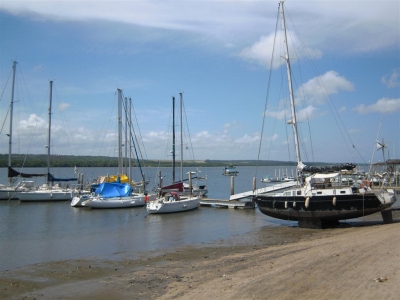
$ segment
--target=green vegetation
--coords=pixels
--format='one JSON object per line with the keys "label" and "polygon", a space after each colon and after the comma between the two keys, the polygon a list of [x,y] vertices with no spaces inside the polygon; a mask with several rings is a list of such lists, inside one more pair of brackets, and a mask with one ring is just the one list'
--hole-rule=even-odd
{"label": "green vegetation", "polygon": [[[116,157],[90,156],[79,156],[57,155],[52,155],[50,160],[51,162],[51,167],[115,167],[118,165],[118,161]],[[260,165],[265,166],[269,165],[272,166],[276,165],[283,166],[295,166],[296,162],[272,161],[242,160],[205,160],[203,161],[185,161],[183,166],[192,167],[212,167],[227,166],[231,164],[238,166],[253,166]],[[17,168],[22,167],[47,167],[47,155],[31,155],[27,156],[20,154],[14,154],[12,157],[12,166]],[[146,160],[141,163],[142,166],[153,167],[167,167],[171,166],[171,161]],[[8,163],[8,154],[0,154],[0,167],[7,167]],[[136,160],[132,160],[133,167],[137,164]]]}

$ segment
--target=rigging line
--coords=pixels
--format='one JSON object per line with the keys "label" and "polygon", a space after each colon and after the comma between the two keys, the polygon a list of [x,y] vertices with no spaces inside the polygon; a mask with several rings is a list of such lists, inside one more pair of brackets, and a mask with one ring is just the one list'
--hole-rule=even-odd
{"label": "rigging line", "polygon": [[[376,150],[375,151],[376,147],[376,143],[375,141],[372,154],[371,159],[369,166],[369,174],[371,174],[372,163],[374,158],[374,154]],[[378,129],[376,139],[374,140],[378,141],[378,139],[380,132],[383,119],[383,114],[381,114],[381,118]]]}
{"label": "rigging line", "polygon": [[1,94],[0,101],[2,100],[5,92],[8,85],[8,81],[9,82],[13,71],[11,70],[4,86],[3,90]]}
{"label": "rigging line", "polygon": [[[305,52],[307,58],[310,62],[310,63],[313,68],[314,73],[319,83],[323,89],[325,96],[328,101],[325,103],[327,103],[329,108],[333,114],[334,119],[342,136],[347,148],[349,152],[353,158],[353,160],[355,160],[351,152],[346,139],[345,140],[343,132],[342,128],[343,128],[346,134],[348,139],[351,143],[353,148],[356,149],[356,148],[350,137],[338,112],[332,100],[327,92],[327,90],[323,83],[321,77],[318,72],[317,68],[313,62],[309,53],[309,52],[305,46],[304,42],[301,37],[297,30],[297,29],[294,25],[294,29]],[[289,13],[288,14],[290,19],[292,18],[291,17]],[[357,149],[357,153],[361,155]],[[336,114],[338,116],[335,116],[335,112]],[[332,111],[332,107],[334,108]],[[362,157],[361,158],[365,161]],[[337,121],[339,120],[340,122]]]}
{"label": "rigging line", "polygon": [[[9,75],[7,79],[3,90],[0,98],[0,102],[2,100],[5,92],[8,85],[8,83],[10,80],[12,74],[12,70],[9,74]],[[7,117],[9,113],[11,108],[11,103],[8,109],[4,119],[3,122],[2,126],[0,130],[0,134],[2,133],[7,119]]]}
{"label": "rigging line", "polygon": [[53,83],[53,94],[55,94],[55,98],[58,104],[58,110],[60,113],[61,119],[63,123],[63,125],[69,130],[66,130],[67,139],[66,143],[67,142],[69,149],[71,149],[71,153],[73,151],[77,153],[79,156],[79,151],[78,153],[76,146],[74,150],[70,142],[71,139],[75,146],[76,144],[74,138],[72,134],[72,131],[67,121],[67,118],[64,112],[61,108],[61,104],[59,95],[54,82]]}
{"label": "rigging line", "polygon": [[2,133],[7,119],[8,115],[10,112],[11,107],[9,106],[8,110],[7,111],[4,119],[3,122],[2,126],[0,130],[0,134]]}
{"label": "rigging line", "polygon": [[[315,158],[314,154],[312,138],[311,131],[310,121],[308,112],[305,98],[304,85],[299,84],[298,86],[297,82],[296,77],[293,77],[293,81],[294,81],[297,88],[297,93],[303,107],[307,121],[308,132],[310,141],[310,145],[312,158],[312,161],[315,162]],[[307,159],[308,160],[307,148],[304,142],[304,138],[301,139],[302,144],[303,152]],[[302,73],[300,66],[300,64],[296,64],[297,66],[298,71],[300,75],[300,82],[303,82],[303,78]],[[292,43],[294,51],[295,51],[297,57],[299,58],[300,56],[296,46],[295,43]],[[291,23],[294,29],[296,27],[293,21],[290,16],[290,14],[288,13]],[[291,38],[291,31],[289,31],[289,35]],[[292,37],[291,40],[295,40]],[[300,90],[299,86],[302,88]]]}
{"label": "rigging line", "polygon": [[273,60],[275,49],[276,34],[278,26],[279,16],[279,9],[278,11],[276,21],[275,32],[273,46],[272,54],[270,63],[269,74],[268,78],[267,91],[264,108],[262,124],[261,135],[259,146],[257,159],[256,172],[255,177],[257,177],[257,175],[259,164],[261,150],[262,140],[264,132],[264,130],[266,115],[268,101],[270,88],[271,78],[272,68],[273,64]]}
{"label": "rigging line", "polygon": [[[136,126],[139,133],[140,140],[143,147],[144,155],[145,153],[144,158],[148,159],[146,158],[148,158],[147,154],[146,149],[144,146],[143,139],[137,117],[136,113],[134,108],[132,109],[133,113],[134,119],[136,123],[137,126]],[[143,156],[142,154],[142,158],[143,160]],[[130,125],[133,126],[133,124]]]}
{"label": "rigging line", "polygon": [[[42,118],[38,116],[42,115],[42,111],[44,110],[45,103],[48,103],[48,99],[49,97],[50,91],[47,91],[46,97],[47,98],[43,100],[42,105],[39,112],[39,115],[36,116],[36,122],[33,128],[33,131],[31,131],[31,136],[30,140],[28,144],[27,154],[24,157],[22,165],[22,169],[24,167],[28,154],[30,151],[36,130],[38,126],[39,121],[41,121],[38,119],[42,119]],[[49,147],[51,146],[49,145],[48,145]]]}
{"label": "rigging line", "polygon": [[196,162],[194,154],[193,147],[191,139],[189,127],[187,117],[184,101],[183,100],[182,106],[183,104],[183,109],[185,118],[187,133],[189,138],[189,142],[191,151],[192,154],[193,162]]}

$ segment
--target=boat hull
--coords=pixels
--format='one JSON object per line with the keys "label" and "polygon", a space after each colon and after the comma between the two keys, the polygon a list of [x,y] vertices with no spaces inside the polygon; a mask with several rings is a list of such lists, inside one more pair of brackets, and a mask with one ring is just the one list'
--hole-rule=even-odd
{"label": "boat hull", "polygon": [[285,197],[279,196],[257,195],[252,198],[257,204],[258,208],[262,213],[271,217],[284,220],[297,221],[305,219],[312,221],[317,220],[323,223],[328,223],[337,222],[341,220],[356,218],[379,212],[391,207],[392,203],[381,203],[374,193],[367,194],[338,195],[334,196],[315,196],[308,198],[301,197],[291,196]]}
{"label": "boat hull", "polygon": [[34,202],[55,201],[70,201],[73,197],[73,192],[69,191],[59,191],[56,190],[52,191],[40,191],[22,192],[18,192],[16,195],[20,201],[25,202]]}
{"label": "boat hull", "polygon": [[168,202],[170,201],[165,201],[164,198],[153,200],[155,201],[150,201],[147,205],[146,210],[151,214],[159,214],[172,213],[188,211],[199,208],[200,202],[200,198],[196,197],[194,198],[183,199],[175,201]]}
{"label": "boat hull", "polygon": [[81,206],[95,208],[119,208],[138,207],[142,207],[146,204],[144,195],[139,196],[118,197],[112,198],[93,198],[93,197],[86,200],[81,203]]}
{"label": "boat hull", "polygon": [[15,189],[1,189],[0,192],[0,200],[18,200]]}

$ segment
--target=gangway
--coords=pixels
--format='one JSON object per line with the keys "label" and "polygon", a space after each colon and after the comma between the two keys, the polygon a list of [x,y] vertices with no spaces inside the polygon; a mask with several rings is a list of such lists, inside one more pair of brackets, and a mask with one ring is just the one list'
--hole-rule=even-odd
{"label": "gangway", "polygon": [[252,196],[256,194],[263,194],[277,191],[289,188],[298,184],[297,183],[296,181],[286,181],[278,184],[276,184],[262,188],[258,189],[254,191],[249,191],[232,195],[230,196],[230,200],[237,200],[245,198]]}

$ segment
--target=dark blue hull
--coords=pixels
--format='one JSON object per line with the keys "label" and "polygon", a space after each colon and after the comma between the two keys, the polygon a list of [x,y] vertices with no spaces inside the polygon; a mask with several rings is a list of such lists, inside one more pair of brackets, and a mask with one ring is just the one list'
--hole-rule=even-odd
{"label": "dark blue hull", "polygon": [[262,213],[271,217],[285,220],[296,221],[303,219],[307,219],[311,221],[314,219],[322,222],[336,222],[340,220],[351,219],[360,217],[382,211],[391,206],[391,204],[382,204],[374,193],[362,194],[342,195],[332,196],[314,196],[309,198],[307,207],[305,198],[293,196],[286,197],[278,196],[280,197],[262,195],[254,196],[253,199]]}

